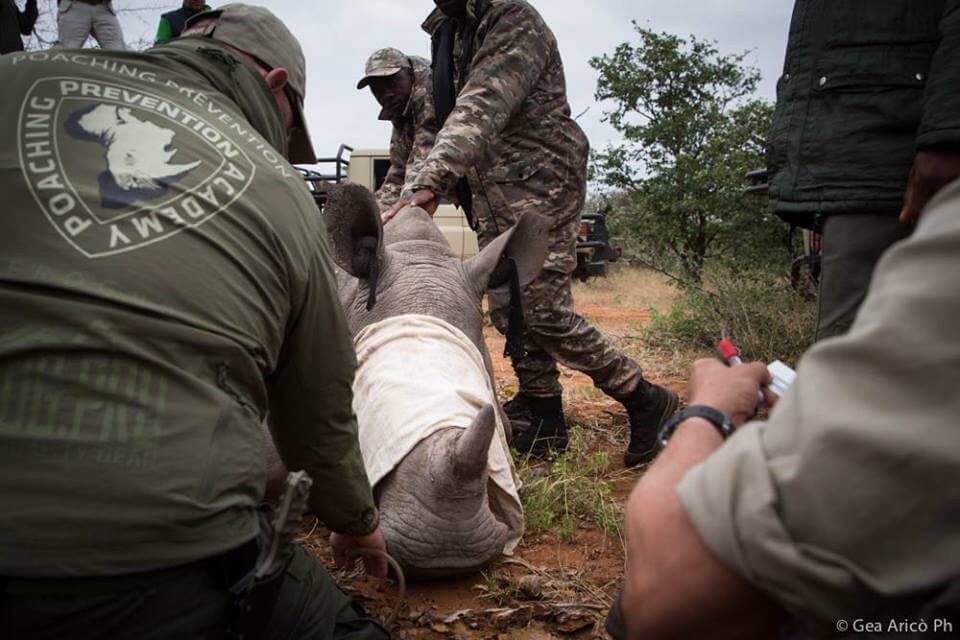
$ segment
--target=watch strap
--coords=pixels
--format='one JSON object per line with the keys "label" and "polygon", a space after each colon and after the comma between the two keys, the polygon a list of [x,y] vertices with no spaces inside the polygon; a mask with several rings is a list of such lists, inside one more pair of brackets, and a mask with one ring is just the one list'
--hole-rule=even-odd
{"label": "watch strap", "polygon": [[665,447],[668,441],[680,423],[690,418],[701,418],[710,422],[725,441],[734,432],[735,427],[730,418],[720,411],[705,405],[691,405],[673,415],[662,427],[658,437],[660,448]]}

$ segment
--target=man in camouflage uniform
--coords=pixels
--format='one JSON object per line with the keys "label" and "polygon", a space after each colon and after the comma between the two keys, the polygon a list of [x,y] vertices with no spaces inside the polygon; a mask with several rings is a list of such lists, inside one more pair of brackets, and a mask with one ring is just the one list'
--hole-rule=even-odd
{"label": "man in camouflage uniform", "polygon": [[383,183],[375,194],[381,211],[387,210],[399,200],[404,192],[410,195],[412,184],[408,181],[415,177],[433,146],[437,131],[431,71],[429,61],[419,57],[409,56],[394,48],[384,48],[373,53],[367,61],[364,76],[357,85],[358,90],[368,86],[382,108],[379,119],[392,121],[393,127],[390,148],[390,167]]}
{"label": "man in camouflage uniform", "polygon": [[[554,35],[534,8],[522,0],[435,0],[438,7],[422,26],[433,37],[434,88],[443,86],[442,69],[451,67],[456,101],[437,136],[436,142],[413,184],[412,203],[430,210],[436,205],[435,196],[456,193],[463,204],[461,179],[467,178],[481,247],[515,224],[519,216],[534,211],[552,217],[551,250],[538,277],[521,291],[527,330],[524,336],[525,356],[512,358],[520,384],[520,394],[505,407],[514,424],[516,448],[540,453],[535,436],[547,436],[547,443],[562,448],[566,441],[557,361],[590,375],[597,387],[627,406],[632,434],[624,462],[631,466],[652,458],[658,427],[675,409],[678,400],[670,390],[645,382],[639,366],[615,348],[612,342],[574,312],[570,286],[576,262],[576,242],[585,195],[589,140],[571,117],[562,63]],[[489,300],[494,324],[505,334],[509,312],[508,293],[492,290]],[[435,92],[438,104],[444,94]]]}

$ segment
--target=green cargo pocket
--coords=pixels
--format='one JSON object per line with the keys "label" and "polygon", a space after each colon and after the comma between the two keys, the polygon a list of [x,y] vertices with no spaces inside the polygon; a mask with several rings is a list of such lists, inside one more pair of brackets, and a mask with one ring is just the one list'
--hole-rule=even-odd
{"label": "green cargo pocket", "polygon": [[802,165],[819,189],[856,187],[899,189],[904,185],[915,151],[915,140],[923,109],[923,95],[930,58],[930,47],[925,43],[908,47],[887,45],[847,47],[832,50],[817,64],[801,145]]}
{"label": "green cargo pocket", "polygon": [[522,210],[526,208],[526,191],[523,186],[526,181],[538,171],[537,163],[522,159],[510,159],[504,158],[494,167],[485,173],[481,189],[473,193],[474,206],[481,202],[483,208],[488,208],[496,218],[495,230],[485,229],[485,232],[491,239],[515,223]]}
{"label": "green cargo pocket", "polygon": [[523,182],[533,176],[548,160],[544,157],[539,156],[543,154],[533,154],[526,152],[505,152],[495,167],[488,171],[487,178],[492,181],[498,183]]}

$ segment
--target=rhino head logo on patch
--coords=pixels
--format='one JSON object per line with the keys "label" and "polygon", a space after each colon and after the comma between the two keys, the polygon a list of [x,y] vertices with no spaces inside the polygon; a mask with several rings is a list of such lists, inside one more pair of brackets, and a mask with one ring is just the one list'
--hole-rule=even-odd
{"label": "rhino head logo on patch", "polygon": [[174,131],[136,117],[128,108],[102,104],[77,110],[71,114],[65,125],[68,133],[76,139],[94,141],[105,147],[107,168],[99,177],[101,204],[104,208],[117,209],[129,206],[139,200],[154,199],[166,194],[168,188],[201,164],[199,160],[185,164],[174,164],[170,162],[179,151],[173,145]]}

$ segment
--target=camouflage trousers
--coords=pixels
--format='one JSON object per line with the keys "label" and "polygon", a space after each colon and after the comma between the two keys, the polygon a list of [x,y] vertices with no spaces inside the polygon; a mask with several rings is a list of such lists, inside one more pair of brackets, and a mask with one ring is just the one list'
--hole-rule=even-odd
{"label": "camouflage trousers", "polygon": [[[515,223],[519,216],[528,211],[535,211],[548,216],[554,223],[550,231],[550,252],[539,275],[521,291],[525,322],[524,344],[527,355],[512,362],[522,393],[532,397],[548,397],[562,394],[557,363],[587,374],[598,388],[614,398],[622,399],[630,395],[643,379],[640,366],[617,349],[610,340],[575,312],[571,288],[571,276],[576,266],[576,244],[585,192],[584,180],[560,181],[561,187],[539,189],[542,185],[532,180],[507,183],[486,183],[483,188],[489,196],[491,206],[476,209],[479,214],[478,240],[483,248]],[[488,295],[491,318],[499,332],[506,334],[509,314],[509,295],[505,286]]]}

